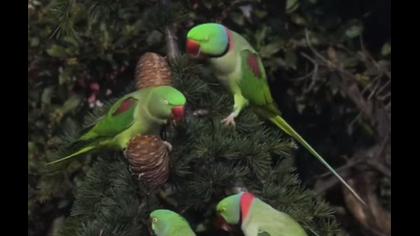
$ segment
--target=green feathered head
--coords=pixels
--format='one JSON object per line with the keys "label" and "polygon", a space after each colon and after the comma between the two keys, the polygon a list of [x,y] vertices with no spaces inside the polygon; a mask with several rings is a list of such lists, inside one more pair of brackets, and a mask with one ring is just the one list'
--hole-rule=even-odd
{"label": "green feathered head", "polygon": [[194,27],[188,32],[187,37],[187,41],[186,45],[187,53],[192,56],[197,57],[201,55],[208,56],[219,56],[223,54],[228,48],[229,44],[229,40],[227,30],[223,25],[215,23],[204,23],[206,24],[201,24]]}
{"label": "green feathered head", "polygon": [[235,225],[240,223],[240,207],[241,197],[243,193],[239,193],[227,197],[222,200],[217,204],[216,209],[218,213],[228,224]]}
{"label": "green feathered head", "polygon": [[150,105],[149,109],[152,116],[164,119],[170,118],[176,121],[176,122],[181,121],[184,117],[185,110],[184,107],[186,103],[186,99],[184,95],[178,90],[172,87],[168,86],[161,86],[155,87],[146,88],[151,94],[149,98]]}
{"label": "green feathered head", "polygon": [[158,236],[180,235],[175,233],[188,232],[192,232],[188,223],[182,216],[172,211],[164,209],[158,209],[150,213],[151,228],[154,234]]}

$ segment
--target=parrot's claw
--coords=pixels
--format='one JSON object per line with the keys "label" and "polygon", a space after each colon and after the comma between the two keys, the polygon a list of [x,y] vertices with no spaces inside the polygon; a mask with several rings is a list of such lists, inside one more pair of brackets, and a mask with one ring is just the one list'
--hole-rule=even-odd
{"label": "parrot's claw", "polygon": [[169,151],[170,152],[171,152],[173,148],[171,144],[169,142],[165,141],[163,141],[163,145],[164,143],[165,147],[166,145]]}
{"label": "parrot's claw", "polygon": [[235,116],[233,113],[231,114],[222,120],[220,121],[226,126],[234,126],[235,128],[236,124],[235,120]]}

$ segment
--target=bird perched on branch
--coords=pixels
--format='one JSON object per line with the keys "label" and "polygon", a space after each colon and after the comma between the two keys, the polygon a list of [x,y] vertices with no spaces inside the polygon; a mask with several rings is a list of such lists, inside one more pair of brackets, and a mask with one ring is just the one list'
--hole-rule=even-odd
{"label": "bird perched on branch", "polygon": [[193,57],[207,59],[212,67],[217,78],[229,91],[232,95],[234,100],[233,111],[221,121],[227,125],[235,125],[235,119],[246,106],[251,106],[256,114],[265,119],[270,121],[301,144],[315,157],[335,175],[344,185],[361,203],[366,204],[350,185],[331,167],[311,145],[282,118],[279,110],[272,97],[267,79],[266,73],[260,57],[256,51],[244,37],[220,24],[214,23],[205,23],[193,27],[187,34],[187,38],[186,47],[187,53]]}

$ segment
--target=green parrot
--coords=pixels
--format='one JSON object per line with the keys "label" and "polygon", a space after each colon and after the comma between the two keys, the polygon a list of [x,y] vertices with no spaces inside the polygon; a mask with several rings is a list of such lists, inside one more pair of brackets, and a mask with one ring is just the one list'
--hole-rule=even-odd
{"label": "green parrot", "polygon": [[172,211],[164,209],[155,210],[150,214],[151,226],[153,233],[157,236],[194,236],[196,235],[191,228],[187,221],[180,215]]}
{"label": "green parrot", "polygon": [[257,198],[252,194],[248,192],[241,192],[227,197],[219,202],[216,207],[217,211],[223,222],[222,227],[225,230],[230,231],[230,225],[240,225],[241,228],[245,236],[307,236],[307,235],[303,228],[292,218],[288,215],[275,209],[266,203]]}
{"label": "green parrot", "polygon": [[250,105],[259,116],[268,120],[273,123],[286,133],[295,139],[302,145],[334,174],[356,198],[365,205],[365,203],[359,196],[347,183],[309,144],[282,118],[279,110],[272,97],[268,83],[265,70],[260,57],[247,40],[237,33],[220,24],[214,23],[205,23],[193,27],[188,33],[186,47],[187,53],[193,57],[208,59],[213,69],[218,80],[225,85],[233,96],[234,101],[233,110],[222,122],[227,125],[235,125],[235,119],[246,106]]}
{"label": "green parrot", "polygon": [[182,93],[173,87],[167,86],[159,86],[157,87],[149,87],[127,94],[114,103],[105,115],[91,128],[76,141],[71,145],[77,147],[76,151],[60,159],[53,161],[47,164],[54,164],[74,157],[83,155],[92,152],[106,149],[111,150],[125,150],[131,138],[138,135],[145,134],[154,134],[158,135],[163,125],[170,121],[178,122],[182,120],[184,116],[184,106],[187,100]]}

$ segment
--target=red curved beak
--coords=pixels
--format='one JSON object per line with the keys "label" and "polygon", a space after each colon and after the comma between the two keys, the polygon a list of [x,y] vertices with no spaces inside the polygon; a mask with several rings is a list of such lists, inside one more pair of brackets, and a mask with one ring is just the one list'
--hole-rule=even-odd
{"label": "red curved beak", "polygon": [[178,106],[173,108],[172,109],[172,118],[175,122],[179,122],[183,120],[185,115],[185,110],[184,106]]}
{"label": "red curved beak", "polygon": [[198,57],[200,53],[200,44],[197,42],[193,40],[189,39],[187,39],[186,46],[187,53],[195,57]]}

